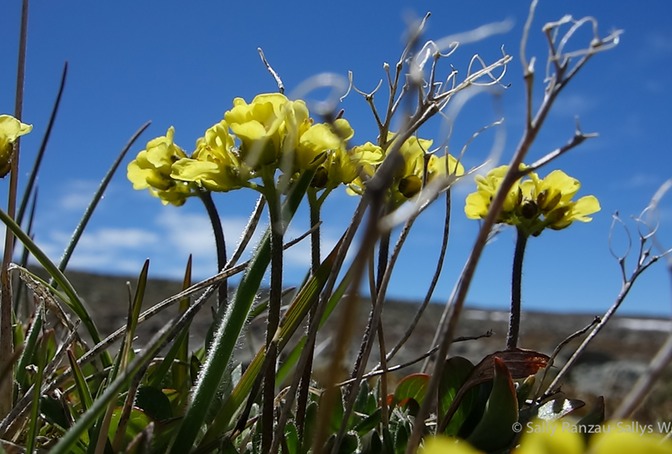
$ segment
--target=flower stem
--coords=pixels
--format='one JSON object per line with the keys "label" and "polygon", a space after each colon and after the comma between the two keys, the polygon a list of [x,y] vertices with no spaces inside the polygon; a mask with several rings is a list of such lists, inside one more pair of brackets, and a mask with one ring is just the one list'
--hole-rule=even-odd
{"label": "flower stem", "polygon": [[266,339],[266,361],[267,365],[264,374],[262,418],[261,417],[262,433],[262,452],[268,452],[272,443],[273,433],[276,363],[277,359],[277,345],[273,340],[280,321],[280,310],[282,302],[283,254],[284,227],[283,222],[280,195],[274,184],[273,174],[270,173],[264,177],[265,196],[268,204],[271,229],[271,239],[270,243],[271,255],[271,266],[270,287]]}
{"label": "flower stem", "polygon": [[521,294],[522,270],[525,248],[527,243],[528,235],[520,229],[517,229],[517,237],[514,255],[512,274],[511,303],[509,326],[507,335],[506,348],[511,349],[517,348],[519,333],[521,314]]}
{"label": "flower stem", "polygon": [[[313,354],[315,346],[315,338],[310,338],[304,348],[312,350],[308,356],[302,375],[298,392],[296,416],[296,424],[300,441],[304,436],[305,413],[308,403],[310,383],[312,375],[313,363]],[[316,189],[311,187],[307,191],[310,213],[310,226],[315,228],[311,234],[311,273],[314,275],[319,266],[321,261],[320,240],[320,230],[319,225],[320,221],[321,201],[324,199],[318,199]],[[310,310],[309,315],[309,324],[314,323],[315,314],[317,307],[315,304]]]}
{"label": "flower stem", "polygon": [[[211,223],[215,239],[217,258],[218,272],[223,270],[226,266],[227,260],[226,246],[225,237],[217,209],[212,198],[211,192],[207,191],[203,191],[198,195],[205,207]],[[220,320],[226,309],[228,298],[228,282],[225,278],[221,283],[218,292],[217,319]]]}

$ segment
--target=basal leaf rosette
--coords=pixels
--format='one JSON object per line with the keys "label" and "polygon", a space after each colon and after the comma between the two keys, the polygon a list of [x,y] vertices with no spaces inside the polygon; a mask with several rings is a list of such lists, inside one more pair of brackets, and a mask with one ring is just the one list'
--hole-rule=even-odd
{"label": "basal leaf rosette", "polygon": [[[593,219],[589,216],[601,210],[596,196],[590,195],[573,200],[581,186],[579,181],[560,170],[555,170],[543,179],[533,172],[514,183],[507,194],[497,222],[515,226],[527,235],[538,236],[546,227],[557,231],[566,228],[575,221],[589,222]],[[493,169],[483,176],[476,176],[476,191],[466,196],[465,213],[469,219],[482,219],[486,217],[491,204],[508,170],[508,166],[504,165]]]}
{"label": "basal leaf rosette", "polygon": [[148,189],[152,195],[159,198],[164,205],[171,204],[177,206],[183,205],[188,197],[196,195],[197,188],[191,183],[172,178],[173,165],[180,160],[187,157],[183,149],[174,143],[174,129],[171,125],[167,131],[166,135],[155,138],[148,142],[145,149],[140,151],[137,156],[127,167],[127,177],[132,183],[135,190]]}
{"label": "basal leaf rosette", "polygon": [[7,175],[11,168],[11,161],[13,153],[13,145],[19,137],[29,133],[32,130],[33,126],[29,124],[24,124],[13,116],[2,114],[4,115],[0,115],[0,178],[1,178]]}

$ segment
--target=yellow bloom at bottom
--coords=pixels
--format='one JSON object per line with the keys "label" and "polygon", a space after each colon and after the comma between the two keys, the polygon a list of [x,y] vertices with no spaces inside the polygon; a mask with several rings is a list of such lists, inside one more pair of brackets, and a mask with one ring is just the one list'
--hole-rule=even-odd
{"label": "yellow bloom at bottom", "polygon": [[477,454],[480,452],[466,442],[452,438],[441,436],[433,437],[427,439],[423,447],[419,451],[420,454]]}
{"label": "yellow bloom at bottom", "polygon": [[[514,454],[580,454],[584,453],[599,454],[672,454],[672,442],[663,439],[660,434],[654,433],[655,426],[626,421],[614,421],[608,422],[603,425],[587,426],[578,426],[569,421],[557,421],[553,422],[536,420],[525,424],[525,433],[522,437],[520,445],[514,450]],[[587,447],[584,441],[584,436],[587,432],[590,438]]]}

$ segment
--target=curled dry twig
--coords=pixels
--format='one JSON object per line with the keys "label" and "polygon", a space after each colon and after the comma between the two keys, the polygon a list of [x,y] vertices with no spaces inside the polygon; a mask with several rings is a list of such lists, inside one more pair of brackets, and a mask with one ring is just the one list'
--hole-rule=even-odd
{"label": "curled dry twig", "polygon": [[[460,277],[447,303],[449,315],[446,322],[438,328],[438,336],[441,340],[441,347],[438,353],[439,358],[445,358],[458,323],[475,270],[491,231],[501,210],[506,195],[511,187],[521,176],[519,168],[542,127],[558,95],[593,55],[618,43],[619,32],[615,32],[602,39],[596,33],[584,54],[573,66],[569,66],[571,58],[558,52],[552,44],[549,58],[561,63],[555,66],[555,72],[546,80],[545,95],[541,104],[533,116],[534,59],[529,64],[523,54],[522,59],[526,92],[527,109],[525,130],[509,166],[509,171],[501,183],[500,188],[491,204],[488,214],[482,225],[471,253]],[[436,361],[426,392],[428,396],[434,396],[437,391],[444,361]],[[411,434],[406,452],[410,454],[416,450],[422,436],[423,424],[416,424]],[[521,44],[521,53],[524,53],[537,1],[532,1]],[[422,422],[429,413],[430,406],[434,399],[430,398],[425,400],[418,413],[417,420]],[[552,33],[558,28],[549,23],[544,29],[547,34]],[[566,152],[584,140],[576,140],[564,151]],[[545,163],[550,162],[549,158]]]}
{"label": "curled dry twig", "polygon": [[[628,275],[625,268],[627,255],[618,255],[613,252],[613,246],[611,251],[617,259],[622,277],[622,281],[621,288],[614,302],[602,317],[600,321],[580,345],[547,388],[545,395],[548,395],[552,393],[589,344],[614,315],[627,296],[640,275],[660,259],[672,253],[672,248],[655,255],[652,254],[652,239],[655,237],[655,228],[646,233],[640,232],[638,253],[634,270]],[[617,223],[622,224],[617,215],[613,215],[615,220],[613,226],[617,225]],[[641,218],[636,220],[641,224]]]}

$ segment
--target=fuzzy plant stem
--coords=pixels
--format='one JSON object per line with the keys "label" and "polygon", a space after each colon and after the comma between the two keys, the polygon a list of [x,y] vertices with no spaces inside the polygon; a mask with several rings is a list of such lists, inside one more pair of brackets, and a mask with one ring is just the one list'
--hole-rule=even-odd
{"label": "fuzzy plant stem", "polygon": [[517,237],[514,255],[512,273],[511,302],[510,316],[506,344],[508,350],[517,348],[521,316],[521,295],[522,271],[524,256],[528,235],[520,229],[517,229]]}
{"label": "fuzzy plant stem", "polygon": [[[315,339],[310,337],[305,347],[311,350],[308,356],[302,375],[297,399],[296,424],[300,439],[302,439],[304,434],[305,414],[308,402],[313,366],[313,354],[315,346]],[[316,188],[309,188],[307,194],[309,205],[310,226],[314,229],[311,234],[311,273],[314,275],[319,266],[321,261],[320,238],[320,214],[321,202],[317,197]],[[309,327],[314,321],[317,305],[310,308],[309,317]]]}
{"label": "fuzzy plant stem", "polygon": [[[203,191],[198,195],[204,205],[212,227],[215,240],[218,269],[219,273],[226,267],[227,260],[226,245],[225,237],[218,211],[212,198],[211,192],[207,191]],[[220,284],[218,291],[217,320],[222,318],[227,306],[228,300],[228,282],[225,278]]]}
{"label": "fuzzy plant stem", "polygon": [[277,358],[277,343],[273,340],[279,324],[282,293],[283,263],[283,247],[284,229],[280,199],[280,195],[275,186],[272,174],[264,179],[265,194],[269,209],[271,229],[271,239],[270,243],[271,255],[271,274],[266,339],[266,356],[267,366],[264,373],[262,416],[261,420],[262,432],[262,452],[268,452],[272,443],[273,435],[275,387],[276,362]]}

